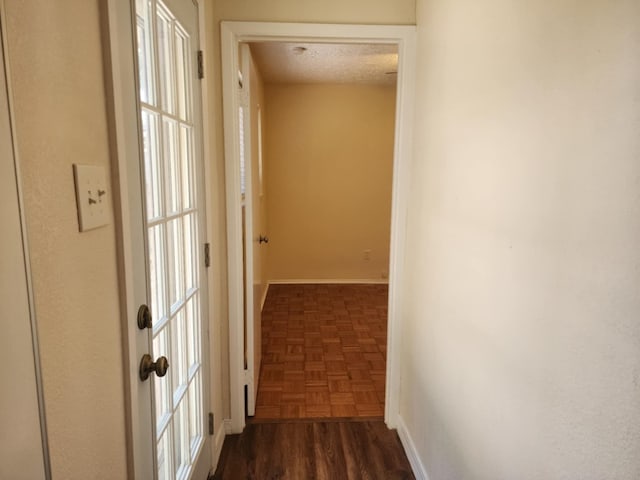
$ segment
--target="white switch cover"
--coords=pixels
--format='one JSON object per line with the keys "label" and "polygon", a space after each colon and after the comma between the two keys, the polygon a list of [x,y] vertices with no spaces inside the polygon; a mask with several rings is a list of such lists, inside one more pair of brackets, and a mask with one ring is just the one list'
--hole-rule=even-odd
{"label": "white switch cover", "polygon": [[97,228],[109,224],[109,209],[110,201],[107,189],[105,168],[101,166],[94,166],[73,164],[73,168],[78,212],[79,228],[81,232]]}

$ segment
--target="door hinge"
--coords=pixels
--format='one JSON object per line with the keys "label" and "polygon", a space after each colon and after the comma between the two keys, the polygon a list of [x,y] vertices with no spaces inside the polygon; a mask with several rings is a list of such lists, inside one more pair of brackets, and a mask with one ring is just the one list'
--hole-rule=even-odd
{"label": "door hinge", "polygon": [[209,243],[205,243],[204,246],[204,259],[205,267],[210,267],[210,245]]}
{"label": "door hinge", "polygon": [[197,54],[197,60],[198,78],[203,80],[204,76],[204,66],[203,51],[198,49]]}
{"label": "door hinge", "polygon": [[208,420],[208,429],[209,435],[213,435],[214,433],[214,415],[213,413],[209,413]]}

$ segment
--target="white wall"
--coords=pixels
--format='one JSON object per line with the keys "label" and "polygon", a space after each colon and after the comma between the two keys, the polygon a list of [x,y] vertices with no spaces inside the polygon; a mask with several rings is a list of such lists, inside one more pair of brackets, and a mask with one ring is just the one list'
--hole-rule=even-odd
{"label": "white wall", "polygon": [[440,0],[418,0],[418,87],[415,152],[408,232],[402,371],[401,415],[419,457],[432,480],[640,479],[640,115],[640,3],[635,0],[552,1],[534,0],[528,2]]}
{"label": "white wall", "polygon": [[126,460],[123,367],[114,224],[112,216],[108,226],[79,234],[72,169],[72,163],[102,165],[109,173],[109,149],[98,1],[68,0],[63,2],[6,0],[8,53],[14,97],[17,143],[22,172],[25,212],[28,230],[36,314],[39,334],[46,415],[53,479],[126,478]]}

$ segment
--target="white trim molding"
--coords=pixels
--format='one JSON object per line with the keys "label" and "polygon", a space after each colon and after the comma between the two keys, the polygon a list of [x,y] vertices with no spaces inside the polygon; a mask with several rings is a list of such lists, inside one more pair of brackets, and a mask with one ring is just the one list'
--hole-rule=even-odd
{"label": "white trim molding", "polygon": [[240,433],[245,426],[244,389],[243,374],[244,366],[242,229],[240,183],[238,118],[238,96],[234,93],[237,82],[239,44],[243,42],[293,41],[304,42],[388,44],[397,45],[399,55],[396,112],[390,251],[388,344],[385,421],[393,429],[397,423],[399,408],[400,372],[399,364],[401,321],[401,284],[405,246],[405,226],[413,132],[413,102],[415,86],[415,26],[236,22],[222,22],[221,27],[225,164],[226,178],[228,266],[229,310],[229,354],[231,413],[229,433]]}
{"label": "white trim molding", "polygon": [[401,416],[397,415],[397,432],[409,461],[413,471],[416,480],[430,480],[426,469],[422,462],[418,453],[414,442]]}
{"label": "white trim molding", "polygon": [[232,423],[231,419],[225,419],[223,423],[224,431],[226,435],[231,434],[232,434]]}
{"label": "white trim molding", "polygon": [[[212,448],[213,449],[212,456],[212,462],[213,470],[215,470],[219,460],[224,441],[226,437],[226,425],[223,421],[223,423],[219,424],[218,428],[214,436]],[[210,472],[211,475],[215,472]]]}

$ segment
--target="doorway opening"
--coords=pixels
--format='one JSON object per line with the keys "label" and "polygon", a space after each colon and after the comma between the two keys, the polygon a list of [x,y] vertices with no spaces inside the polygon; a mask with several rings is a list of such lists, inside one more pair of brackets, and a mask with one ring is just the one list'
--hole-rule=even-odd
{"label": "doorway opening", "polygon": [[[222,22],[223,89],[224,106],[229,264],[229,319],[231,406],[230,432],[241,432],[245,423],[245,387],[247,392],[247,411],[251,414],[257,405],[250,400],[258,384],[260,350],[262,346],[261,323],[254,318],[246,321],[243,313],[255,311],[255,305],[261,306],[261,296],[244,269],[244,263],[256,265],[250,254],[267,236],[260,226],[249,231],[248,226],[253,226],[251,221],[242,222],[242,210],[254,202],[242,197],[240,190],[241,182],[239,112],[249,99],[237,92],[238,86],[253,88],[243,70],[248,55],[237,54],[248,49],[248,44],[271,47],[277,44],[293,49],[300,58],[313,47],[320,45],[329,48],[362,47],[386,51],[377,53],[397,57],[397,67],[386,65],[383,74],[388,77],[397,75],[397,93],[394,97],[389,170],[390,221],[386,224],[389,257],[382,260],[385,265],[373,276],[369,274],[359,280],[376,281],[372,286],[383,291],[383,299],[387,295],[386,284],[388,276],[388,325],[384,325],[386,336],[380,351],[387,354],[387,363],[380,368],[380,357],[367,359],[364,355],[377,353],[358,351],[348,352],[352,334],[345,334],[347,353],[353,353],[353,361],[360,362],[361,371],[371,371],[372,362],[376,364],[379,382],[378,391],[367,389],[362,391],[384,403],[384,416],[388,427],[395,427],[398,398],[398,382],[397,361],[400,329],[400,276],[404,245],[404,209],[411,134],[410,130],[412,111],[410,101],[413,91],[412,77],[414,44],[414,27],[347,25],[279,24],[244,22]],[[321,296],[326,295],[330,284],[336,295],[352,299],[342,301],[342,306],[363,294],[347,290],[352,287],[341,282],[358,283],[353,275],[338,278],[321,273],[316,279],[283,272],[274,275],[271,261],[270,272],[278,282],[276,290],[282,291],[284,284],[292,284],[291,289],[298,292],[296,302],[311,302],[311,289],[319,290]],[[361,241],[358,262],[369,262],[385,248],[368,248]],[[262,119],[268,151],[270,147],[270,123]],[[319,352],[310,351],[301,355],[309,355],[309,367],[322,368],[313,359]],[[386,305],[350,307],[370,309],[386,313]],[[324,325],[320,322],[316,326],[339,332],[342,325]],[[342,362],[346,353],[333,351],[335,362]],[[245,152],[245,172],[250,171],[251,159]],[[259,199],[264,190],[262,184],[254,188]],[[299,132],[293,126],[289,139],[296,139]],[[271,165],[267,163],[262,172],[267,179]],[[246,192],[250,190],[250,172],[245,180]],[[307,171],[313,180],[318,178],[317,172]],[[381,407],[369,416],[377,416],[383,412]],[[366,182],[370,167],[361,174]],[[293,182],[294,187],[305,188],[300,182]],[[245,328],[257,326],[245,336]],[[293,247],[287,247],[289,254],[293,253]],[[270,102],[266,102],[267,117]],[[326,266],[327,260],[321,260],[322,266]],[[342,202],[343,211],[349,206]],[[244,115],[244,124],[250,123]],[[238,81],[238,71],[243,72]],[[243,244],[243,232],[247,242]],[[316,280],[324,280],[320,286]],[[268,153],[265,162],[270,162]],[[349,178],[343,173],[340,178]]]}
{"label": "doorway opening", "polygon": [[[244,157],[241,145],[241,183],[246,189],[245,203],[253,236],[269,237],[270,243],[245,242],[245,249],[252,249],[252,272],[253,280],[244,288],[253,289],[253,302],[267,299],[254,309],[254,339],[262,343],[254,347],[254,376],[255,402],[246,404],[254,421],[297,418],[383,418],[386,370],[387,308],[397,64],[397,45],[385,44],[271,42],[241,44],[240,55],[242,76],[247,86],[243,87],[250,126],[242,142],[252,153]],[[265,144],[259,141],[264,122]],[[242,157],[252,159],[243,169]]]}

